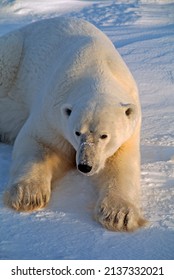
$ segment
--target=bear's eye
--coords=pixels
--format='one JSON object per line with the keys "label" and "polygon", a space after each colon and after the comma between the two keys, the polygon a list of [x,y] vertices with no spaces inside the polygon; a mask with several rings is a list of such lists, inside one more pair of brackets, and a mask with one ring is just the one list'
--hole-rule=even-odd
{"label": "bear's eye", "polygon": [[80,136],[82,134],[78,131],[75,132],[76,136]]}
{"label": "bear's eye", "polygon": [[68,108],[66,108],[65,111],[66,115],[69,116],[71,115],[72,110]]}
{"label": "bear's eye", "polygon": [[100,136],[100,140],[101,138],[102,140],[107,138],[109,136],[106,134],[104,134]]}
{"label": "bear's eye", "polygon": [[125,112],[126,117],[127,116],[130,116],[133,111],[132,108],[128,108]]}

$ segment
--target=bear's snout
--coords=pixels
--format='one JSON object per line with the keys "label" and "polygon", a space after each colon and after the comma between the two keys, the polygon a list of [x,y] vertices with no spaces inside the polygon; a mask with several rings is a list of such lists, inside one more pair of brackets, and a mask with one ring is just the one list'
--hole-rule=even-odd
{"label": "bear's snout", "polygon": [[88,173],[92,170],[92,166],[90,166],[86,164],[79,164],[78,166],[78,170],[82,172],[83,173]]}
{"label": "bear's snout", "polygon": [[77,149],[76,160],[76,165],[78,170],[84,174],[88,175],[92,175],[94,170],[95,170],[94,162],[93,161],[95,157],[95,151],[94,147],[95,147],[94,143],[83,141],[85,142],[82,142],[78,150]]}

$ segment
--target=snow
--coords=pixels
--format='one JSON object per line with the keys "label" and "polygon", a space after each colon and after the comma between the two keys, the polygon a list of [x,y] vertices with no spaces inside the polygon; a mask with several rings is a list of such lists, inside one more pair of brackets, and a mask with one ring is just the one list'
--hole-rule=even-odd
{"label": "snow", "polygon": [[143,120],[141,140],[142,152],[142,203],[144,212],[150,223],[147,227],[132,233],[119,233],[111,232],[101,227],[93,218],[93,209],[95,201],[95,191],[86,178],[76,172],[71,172],[54,189],[51,201],[46,209],[31,214],[17,213],[7,208],[3,203],[3,194],[8,177],[11,158],[12,147],[1,143],[0,150],[0,259],[57,259],[61,260],[80,259],[141,259],[167,259],[174,259],[174,125],[174,116],[173,112],[174,104],[173,92],[174,84],[174,1],[157,0],[82,1],[16,0],[0,0],[0,35],[34,21],[66,14],[86,19],[93,23],[107,34],[113,42],[131,70],[139,86],[143,115]]}

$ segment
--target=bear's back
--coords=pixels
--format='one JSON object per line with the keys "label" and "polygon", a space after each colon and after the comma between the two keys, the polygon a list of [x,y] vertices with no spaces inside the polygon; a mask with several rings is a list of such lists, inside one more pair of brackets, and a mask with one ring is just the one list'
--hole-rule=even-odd
{"label": "bear's back", "polygon": [[[113,77],[116,81],[123,89],[125,91],[134,92],[136,97],[136,85],[132,76],[125,64],[112,43],[107,36],[93,25],[85,20],[68,17],[59,17],[35,22],[18,30],[23,38],[23,47],[18,70],[16,77],[16,82],[12,90],[11,95],[18,96],[17,99],[22,99],[27,107],[31,107],[37,95],[45,93],[49,94],[53,91],[55,87],[67,90],[68,81],[71,88],[71,81],[66,80],[73,76],[73,79],[79,78],[81,74],[86,75],[87,72],[92,74],[91,68],[95,73],[95,67],[102,62],[104,70],[112,73]],[[129,89],[133,87],[133,91]],[[66,85],[62,87],[66,82]]]}

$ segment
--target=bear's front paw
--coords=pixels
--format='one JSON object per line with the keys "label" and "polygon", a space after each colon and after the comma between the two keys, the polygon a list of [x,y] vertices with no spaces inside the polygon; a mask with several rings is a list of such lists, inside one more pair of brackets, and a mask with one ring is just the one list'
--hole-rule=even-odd
{"label": "bear's front paw", "polygon": [[50,198],[50,188],[51,187],[40,184],[38,186],[38,183],[33,181],[27,182],[23,181],[13,185],[8,191],[6,191],[4,198],[6,204],[10,207],[18,211],[33,211],[39,209],[40,209],[46,206]]}
{"label": "bear's front paw", "polygon": [[146,220],[141,217],[138,210],[136,207],[128,202],[124,201],[117,200],[113,201],[108,201],[107,203],[107,199],[105,199],[101,202],[99,202],[95,210],[95,218],[106,228],[113,231],[133,231],[142,226],[146,224]]}

